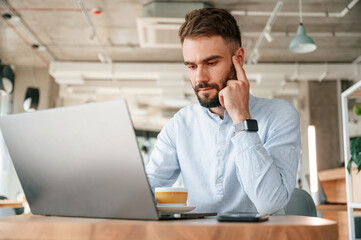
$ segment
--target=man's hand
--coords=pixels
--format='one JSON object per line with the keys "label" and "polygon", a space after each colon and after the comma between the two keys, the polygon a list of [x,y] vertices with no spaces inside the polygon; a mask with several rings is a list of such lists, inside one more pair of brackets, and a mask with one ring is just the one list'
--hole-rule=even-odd
{"label": "man's hand", "polygon": [[245,74],[244,70],[236,56],[232,56],[233,64],[235,68],[238,80],[227,80],[227,86],[219,92],[219,100],[221,104],[228,112],[234,124],[241,122],[251,117],[249,113],[249,91],[250,85],[248,80]]}

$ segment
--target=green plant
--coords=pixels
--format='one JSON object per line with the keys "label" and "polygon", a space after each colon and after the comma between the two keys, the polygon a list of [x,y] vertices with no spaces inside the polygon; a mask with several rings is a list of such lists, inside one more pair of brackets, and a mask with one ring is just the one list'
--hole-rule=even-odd
{"label": "green plant", "polygon": [[[353,140],[351,143],[351,157],[348,163],[347,168],[349,173],[351,173],[351,169],[352,163],[353,161],[357,166],[358,172],[360,172],[361,170],[361,137],[358,137],[354,139]],[[356,115],[360,116],[361,114],[361,106],[354,104],[353,107],[353,111]]]}
{"label": "green plant", "polygon": [[361,114],[361,106],[354,104],[353,107],[353,111],[355,114],[360,116]]}
{"label": "green plant", "polygon": [[360,172],[361,170],[361,137],[356,137],[358,138],[353,139],[351,143],[351,157],[348,163],[347,168],[349,173],[351,173],[351,166],[353,161],[357,166],[358,172]]}

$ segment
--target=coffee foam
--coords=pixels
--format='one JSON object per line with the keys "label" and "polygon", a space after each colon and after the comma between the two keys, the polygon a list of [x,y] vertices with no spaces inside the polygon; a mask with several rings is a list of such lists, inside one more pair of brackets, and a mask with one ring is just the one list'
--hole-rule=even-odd
{"label": "coffee foam", "polygon": [[160,188],[155,188],[155,192],[188,192],[188,189],[187,188],[167,187],[158,187]]}

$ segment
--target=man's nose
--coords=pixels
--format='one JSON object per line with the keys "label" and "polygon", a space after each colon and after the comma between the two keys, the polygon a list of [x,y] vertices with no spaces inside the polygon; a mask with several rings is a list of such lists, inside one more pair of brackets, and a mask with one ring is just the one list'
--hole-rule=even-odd
{"label": "man's nose", "polygon": [[209,78],[208,73],[205,67],[203,66],[198,66],[196,72],[196,79],[195,79],[197,83],[201,82],[205,82],[209,81]]}

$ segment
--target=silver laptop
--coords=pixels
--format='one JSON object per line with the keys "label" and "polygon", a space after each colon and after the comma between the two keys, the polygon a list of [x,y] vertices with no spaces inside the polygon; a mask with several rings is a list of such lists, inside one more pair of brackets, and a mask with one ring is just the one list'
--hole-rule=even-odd
{"label": "silver laptop", "polygon": [[5,116],[0,118],[0,127],[14,165],[33,214],[45,215],[62,216],[156,220],[164,218],[195,218],[213,214],[164,213],[157,211],[155,200],[147,179],[141,155],[125,99],[120,100],[80,105]]}

